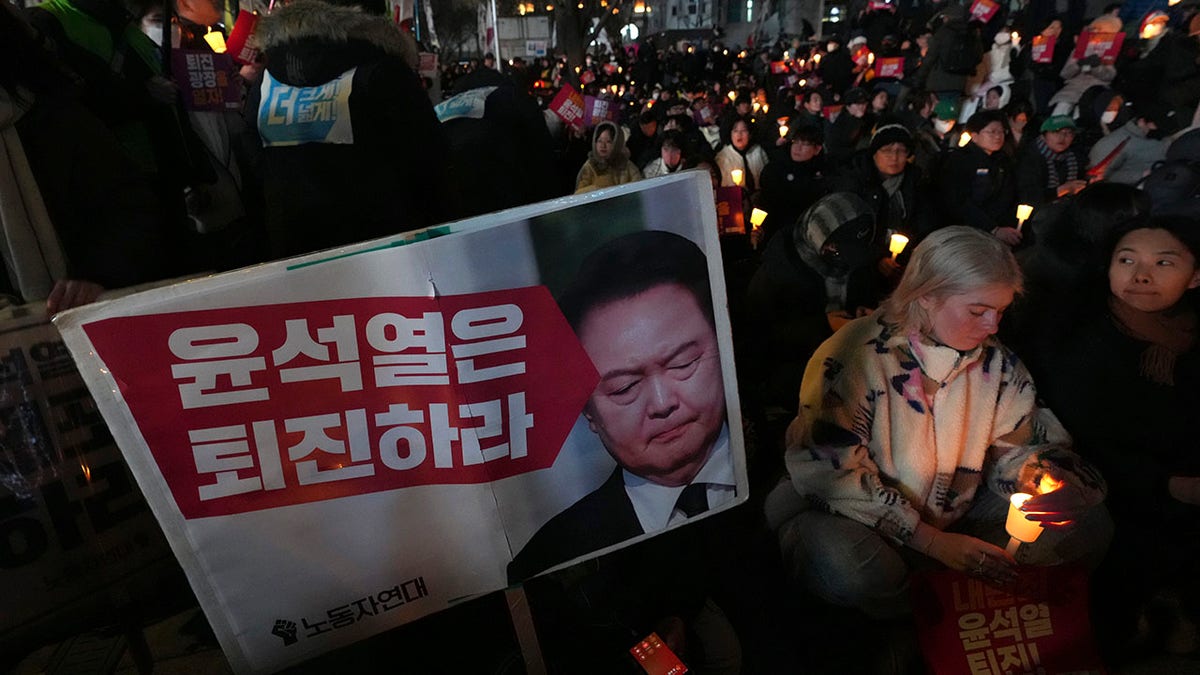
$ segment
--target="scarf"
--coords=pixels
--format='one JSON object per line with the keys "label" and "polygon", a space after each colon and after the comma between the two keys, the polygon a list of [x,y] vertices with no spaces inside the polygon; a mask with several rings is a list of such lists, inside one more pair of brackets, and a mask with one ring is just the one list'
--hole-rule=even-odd
{"label": "scarf", "polygon": [[0,253],[14,289],[28,302],[47,299],[56,279],[66,278],[66,262],[58,239],[15,126],[25,110],[4,89],[0,87]]}
{"label": "scarf", "polygon": [[1113,296],[1109,297],[1109,307],[1113,320],[1121,332],[1149,345],[1143,352],[1140,359],[1139,374],[1152,382],[1168,386],[1174,386],[1174,370],[1177,357],[1195,347],[1197,336],[1197,314],[1183,302],[1172,308],[1156,312],[1144,312],[1136,309]]}
{"label": "scarf", "polygon": [[[1077,156],[1068,150],[1061,153],[1056,153],[1048,147],[1040,133],[1035,140],[1036,148],[1046,161],[1048,176],[1047,189],[1056,190],[1063,183],[1079,179],[1079,169]],[[1060,180],[1058,164],[1065,162],[1066,166],[1065,176]]]}
{"label": "scarf", "polygon": [[755,147],[752,143],[746,147],[745,151],[739,149],[731,143],[730,145],[741,158],[743,167],[743,179],[746,190],[751,193],[755,191],[755,184],[754,177],[751,171],[745,154]]}

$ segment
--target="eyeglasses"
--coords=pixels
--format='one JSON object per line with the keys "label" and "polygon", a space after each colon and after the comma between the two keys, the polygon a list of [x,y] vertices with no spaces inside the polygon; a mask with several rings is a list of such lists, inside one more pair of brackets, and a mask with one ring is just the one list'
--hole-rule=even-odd
{"label": "eyeglasses", "polygon": [[876,151],[877,154],[882,154],[894,156],[906,156],[910,153],[906,147],[892,148],[883,147]]}
{"label": "eyeglasses", "polygon": [[1007,135],[1007,132],[1003,129],[989,129],[985,128],[976,133],[976,135],[1003,136]]}

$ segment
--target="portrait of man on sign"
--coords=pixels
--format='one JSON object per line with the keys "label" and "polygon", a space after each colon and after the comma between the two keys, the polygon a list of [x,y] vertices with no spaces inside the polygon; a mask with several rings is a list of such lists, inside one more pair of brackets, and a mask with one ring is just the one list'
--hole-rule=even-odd
{"label": "portrait of man on sign", "polygon": [[695,243],[679,235],[661,231],[642,231],[620,237],[604,244],[585,259],[574,281],[559,298],[559,306],[600,375],[600,380],[582,415],[618,466],[602,485],[544,524],[508,567],[510,581],[525,578],[557,564],[643,534],[659,531],[734,499],[736,484],[706,256]]}

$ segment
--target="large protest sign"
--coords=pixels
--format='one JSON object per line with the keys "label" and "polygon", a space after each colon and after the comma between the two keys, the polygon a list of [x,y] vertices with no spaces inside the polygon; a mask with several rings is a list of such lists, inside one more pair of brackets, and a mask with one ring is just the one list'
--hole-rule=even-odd
{"label": "large protest sign", "polygon": [[933,675],[1004,675],[1010,673],[1058,673],[1097,674],[1105,672],[1089,630],[1088,573],[1078,566],[1020,567],[1018,580],[1009,588],[1000,589],[957,571],[943,570],[919,575],[913,586],[914,606],[921,648]]}
{"label": "large protest sign", "polygon": [[30,647],[46,636],[103,615],[111,618],[119,597],[131,598],[148,593],[153,580],[178,569],[160,529],[140,493],[57,330],[49,322],[42,303],[7,311],[0,323],[0,578],[4,591],[0,595],[0,653],[8,647]]}
{"label": "large protest sign", "polygon": [[[616,464],[582,413],[600,375],[556,304],[590,252],[615,239],[661,229],[692,241],[704,255],[713,307],[720,366],[721,433],[735,486],[710,514],[746,499],[746,476],[711,185],[707,173],[691,172],[464,221],[424,231],[242,270],[68,312],[55,320],[236,671],[268,672],[437,611],[465,598],[506,587],[512,561],[551,519],[610,480]],[[593,551],[577,550],[528,568],[531,573],[619,547],[656,533],[649,529]]]}

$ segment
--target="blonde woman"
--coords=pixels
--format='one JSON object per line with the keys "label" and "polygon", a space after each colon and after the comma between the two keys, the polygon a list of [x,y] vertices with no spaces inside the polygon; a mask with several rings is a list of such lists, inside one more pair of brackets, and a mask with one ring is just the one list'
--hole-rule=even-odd
{"label": "blonde woman", "polygon": [[[994,338],[1001,317],[1021,288],[1020,270],[1007,246],[988,234],[965,226],[937,230],[918,246],[894,294],[872,315],[851,321],[818,349],[802,378],[799,414],[788,430],[786,460],[789,478],[768,501],[768,517],[779,526],[780,542],[794,580],[832,604],[854,607],[879,618],[908,613],[908,577],[913,568],[941,565],[999,584],[1014,579],[1017,562],[1003,547],[1007,497],[1016,491],[1037,494],[1040,482],[1062,483],[1061,489],[1031,498],[1025,509],[1049,531],[1019,551],[1023,563],[1050,564],[1102,554],[1112,528],[1100,504],[1106,491],[1102,478],[1068,449],[1071,440],[1051,413],[1037,407],[1031,377],[1017,358]],[[791,513],[777,506],[791,502]]]}

